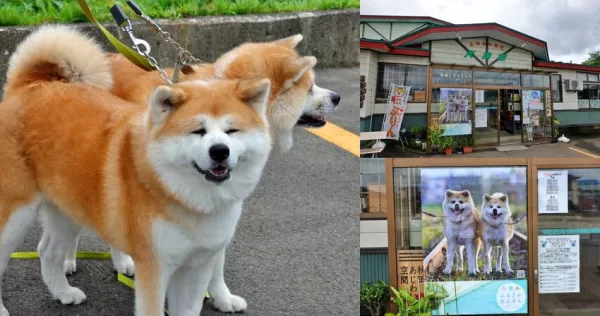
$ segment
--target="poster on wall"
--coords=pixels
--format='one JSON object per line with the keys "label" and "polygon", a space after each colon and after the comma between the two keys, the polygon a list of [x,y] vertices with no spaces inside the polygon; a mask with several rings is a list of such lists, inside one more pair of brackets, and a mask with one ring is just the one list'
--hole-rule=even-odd
{"label": "poster on wall", "polygon": [[579,235],[555,235],[553,236],[538,236],[538,244],[539,253],[538,257],[539,267],[539,294],[560,293],[580,293],[580,244]]}
{"label": "poster on wall", "polygon": [[568,170],[538,170],[538,213],[541,214],[568,213]]}
{"label": "poster on wall", "polygon": [[482,128],[487,127],[488,119],[488,110],[486,109],[476,109],[475,114],[475,127],[478,128]]}
{"label": "poster on wall", "polygon": [[386,138],[399,140],[399,133],[402,123],[406,107],[408,96],[409,96],[411,87],[409,87],[392,84],[391,87],[385,114],[382,130],[386,132]]}
{"label": "poster on wall", "polygon": [[439,113],[441,113],[439,119],[439,127],[445,129],[444,136],[469,135],[472,133],[472,89],[440,88],[440,94]]}
{"label": "poster on wall", "polygon": [[467,168],[421,168],[421,188],[423,263],[425,275],[425,294],[436,292],[445,298],[431,315],[527,314],[528,241],[527,228],[527,186],[526,167],[498,167],[484,168],[471,167]]}

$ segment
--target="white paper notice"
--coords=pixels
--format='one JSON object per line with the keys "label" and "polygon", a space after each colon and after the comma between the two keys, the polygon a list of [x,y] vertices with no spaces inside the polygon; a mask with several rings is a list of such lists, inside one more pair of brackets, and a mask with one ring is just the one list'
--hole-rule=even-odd
{"label": "white paper notice", "polygon": [[480,103],[484,102],[484,90],[476,90],[476,103]]}
{"label": "white paper notice", "polygon": [[538,213],[541,214],[564,213],[568,213],[568,170],[540,170],[538,173]]}
{"label": "white paper notice", "polygon": [[550,293],[580,293],[580,244],[579,235],[558,235],[556,236],[538,236],[539,250],[538,263],[539,261],[539,294]]}
{"label": "white paper notice", "polygon": [[487,109],[476,109],[475,118],[475,127],[478,128],[483,127],[487,127],[487,115],[488,117]]}

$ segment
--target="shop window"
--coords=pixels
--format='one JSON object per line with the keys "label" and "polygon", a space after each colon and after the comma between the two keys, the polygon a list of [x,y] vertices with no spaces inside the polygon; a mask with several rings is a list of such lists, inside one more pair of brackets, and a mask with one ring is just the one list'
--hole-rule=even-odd
{"label": "shop window", "polygon": [[[538,170],[537,175],[538,212],[539,276],[539,299],[540,315],[555,315],[559,313],[578,315],[598,315],[598,299],[583,300],[574,307],[570,304],[574,298],[584,294],[588,297],[595,298],[600,297],[600,289],[596,286],[598,278],[598,270],[600,259],[600,223],[597,218],[600,213],[600,168],[582,168],[580,169],[552,169]],[[560,249],[560,241],[567,246]],[[559,248],[558,252],[550,251]]]}
{"label": "shop window", "polygon": [[471,88],[431,88],[432,100],[430,106],[431,120],[429,125],[438,126],[446,131],[442,136],[450,136],[471,135],[472,131],[473,107],[473,97]]}
{"label": "shop window", "polygon": [[385,160],[381,158],[362,158],[360,161],[360,182],[361,190],[360,194],[361,206],[361,212],[371,214],[375,216],[385,217],[388,211],[386,193],[385,168]]}
{"label": "shop window", "polygon": [[562,76],[560,75],[551,75],[552,81],[552,98],[553,102],[558,103],[563,102],[562,81]]}
{"label": "shop window", "polygon": [[600,109],[600,85],[592,84],[583,84],[583,91],[578,91],[577,96],[578,94],[578,107],[581,109]]}
{"label": "shop window", "polygon": [[411,88],[408,100],[408,102],[419,103],[426,103],[427,73],[427,66],[406,65],[386,63],[379,63],[378,70],[376,96],[376,102],[387,102],[389,96],[391,84],[410,86]]}
{"label": "shop window", "polygon": [[533,87],[546,88],[550,88],[550,76],[546,75],[534,74],[523,74],[523,79],[522,86],[525,87]]}
{"label": "shop window", "polygon": [[435,84],[460,85],[471,85],[472,83],[473,72],[469,70],[464,70],[442,69],[432,69],[432,83]]}
{"label": "shop window", "polygon": [[594,73],[577,73],[577,80],[580,80],[588,82],[597,82],[599,81],[599,77],[598,74]]}
{"label": "shop window", "polygon": [[481,71],[475,71],[475,84],[478,85],[508,86],[520,86],[520,75],[517,73],[503,72]]}
{"label": "shop window", "polygon": [[552,122],[550,114],[548,110],[551,108],[549,106],[550,90],[522,90],[523,102],[523,109],[522,120],[523,128],[522,132],[524,141],[531,141],[545,139],[552,136]]}
{"label": "shop window", "polygon": [[[416,291],[427,294],[436,291],[445,298],[433,311],[431,315],[448,315],[528,314],[528,288],[529,262],[527,218],[527,171],[525,167],[472,167],[428,168],[394,168],[394,211],[396,246],[398,260],[397,285],[411,290],[411,294]],[[496,254],[503,248],[490,248],[490,261],[488,265],[483,245],[476,260],[469,264],[467,249],[455,247],[455,251],[449,250],[452,245],[446,235],[451,233],[468,237],[471,229],[475,235],[475,228],[460,224],[468,222],[469,214],[484,214],[488,223],[498,223],[498,225],[482,226],[481,230],[512,226],[504,233],[510,235],[508,247],[503,250],[507,252],[506,262]],[[469,265],[474,270],[474,263],[480,272],[476,278],[468,276]],[[414,279],[406,269],[410,271],[411,259],[417,261]],[[421,251],[422,259],[418,261],[417,249]],[[453,263],[448,270],[451,255]]]}

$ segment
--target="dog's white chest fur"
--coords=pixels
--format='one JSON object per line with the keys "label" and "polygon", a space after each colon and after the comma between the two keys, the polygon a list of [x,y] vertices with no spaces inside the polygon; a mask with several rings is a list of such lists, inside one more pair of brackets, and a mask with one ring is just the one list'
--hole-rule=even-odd
{"label": "dog's white chest fur", "polygon": [[[242,209],[242,203],[240,202],[221,210],[202,215],[192,214],[182,209],[173,211],[178,222],[169,222],[165,220],[157,220],[153,222],[153,237],[155,245],[155,249],[158,255],[165,264],[178,266],[187,263],[188,259],[201,260],[204,258],[208,260],[217,252],[223,249],[228,245],[234,234]],[[201,262],[196,262],[193,264],[201,264]]]}
{"label": "dog's white chest fur", "polygon": [[449,221],[446,222],[445,233],[447,239],[451,239],[455,241],[460,244],[464,244],[467,239],[471,239],[475,237],[475,230],[469,225],[474,221],[470,220],[457,222]]}
{"label": "dog's white chest fur", "polygon": [[483,233],[483,237],[484,241],[490,243],[494,245],[499,245],[503,244],[506,239],[508,234],[506,225],[502,224],[501,225],[495,226],[486,226]]}

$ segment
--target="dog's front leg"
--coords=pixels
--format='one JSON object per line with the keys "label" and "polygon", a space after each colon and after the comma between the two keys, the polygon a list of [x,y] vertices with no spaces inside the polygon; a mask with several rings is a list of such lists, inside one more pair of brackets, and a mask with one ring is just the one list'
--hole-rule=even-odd
{"label": "dog's front leg", "polygon": [[492,271],[492,252],[495,248],[488,242],[484,242],[484,274],[490,274]]}
{"label": "dog's front leg", "polygon": [[[169,283],[167,296],[168,298],[168,307],[170,315],[175,316],[196,316],[200,315],[203,305],[204,299],[212,273],[217,256],[216,255],[207,260],[193,260],[188,264],[180,267],[174,273],[171,282]],[[214,294],[210,293],[211,297]]]}
{"label": "dog's front leg", "polygon": [[448,240],[448,247],[446,252],[447,260],[446,267],[443,271],[444,274],[450,274],[452,271],[453,262],[456,249],[456,242]]}
{"label": "dog's front leg", "polygon": [[464,269],[463,251],[464,247],[464,246],[461,245],[461,246],[456,247],[456,253],[455,251],[456,261],[457,271],[461,271],[461,273]]}
{"label": "dog's front leg", "polygon": [[495,246],[494,249],[494,254],[496,262],[496,270],[494,271],[501,273],[502,271],[502,267],[501,269],[503,255],[502,254],[502,247],[500,246]]}
{"label": "dog's front leg", "polygon": [[245,299],[239,296],[231,294],[231,293],[226,284],[224,278],[225,250],[224,248],[217,256],[214,266],[211,279],[208,287],[208,291],[212,300],[214,307],[221,312],[238,312],[246,310],[247,306],[247,303]]}
{"label": "dog's front leg", "polygon": [[502,251],[503,267],[505,272],[508,273],[513,273],[515,272],[511,269],[509,261],[509,243],[507,239],[502,245]]}
{"label": "dog's front leg", "polygon": [[135,316],[164,316],[164,312],[167,287],[173,273],[174,268],[158,260],[151,257],[136,259],[135,296]]}
{"label": "dog's front leg", "polygon": [[475,240],[476,239],[472,238],[471,239],[467,239],[465,243],[467,254],[468,269],[468,273],[474,275],[476,274],[475,265],[476,265],[476,261],[474,247]]}

